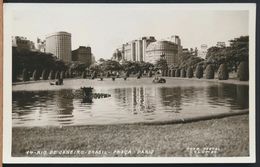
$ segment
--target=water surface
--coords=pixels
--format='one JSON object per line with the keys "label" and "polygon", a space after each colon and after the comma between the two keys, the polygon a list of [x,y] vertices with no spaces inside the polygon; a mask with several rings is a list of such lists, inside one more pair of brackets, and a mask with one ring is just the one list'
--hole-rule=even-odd
{"label": "water surface", "polygon": [[93,99],[92,103],[85,102],[79,98],[69,98],[65,95],[74,93],[75,89],[68,89],[45,91],[18,91],[13,92],[12,106],[13,108],[12,112],[13,126],[49,126],[72,125],[101,124],[131,123],[138,122],[147,122],[168,120],[190,116],[203,115],[228,112],[232,112],[247,109],[249,104],[248,85],[239,85],[218,83],[196,82],[197,83],[184,86],[182,84],[170,85],[148,85],[116,87],[100,86],[95,86],[93,91],[99,93],[107,93],[112,95],[107,98]]}

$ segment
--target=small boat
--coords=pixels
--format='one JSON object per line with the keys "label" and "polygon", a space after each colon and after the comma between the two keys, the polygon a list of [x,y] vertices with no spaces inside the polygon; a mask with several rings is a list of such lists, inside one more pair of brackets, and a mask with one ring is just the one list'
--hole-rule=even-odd
{"label": "small boat", "polygon": [[153,83],[166,83],[166,80],[164,78],[156,77],[153,79]]}

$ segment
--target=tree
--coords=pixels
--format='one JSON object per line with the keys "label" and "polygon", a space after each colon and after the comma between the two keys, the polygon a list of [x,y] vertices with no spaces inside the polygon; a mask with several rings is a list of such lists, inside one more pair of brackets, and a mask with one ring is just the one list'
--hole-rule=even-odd
{"label": "tree", "polygon": [[148,73],[148,77],[152,77],[152,75],[153,75],[151,70],[149,70]]}
{"label": "tree", "polygon": [[238,79],[241,81],[248,81],[249,79],[249,75],[248,62],[243,61],[243,62],[240,63],[238,67]]}
{"label": "tree", "polygon": [[160,58],[160,59],[156,61],[155,66],[156,69],[165,70],[169,69],[168,68],[168,65],[166,59],[162,58]]}
{"label": "tree", "polygon": [[218,70],[218,79],[221,80],[226,80],[230,77],[229,76],[228,70],[226,64],[221,64]]}
{"label": "tree", "polygon": [[51,80],[55,79],[55,75],[53,70],[51,70],[49,74],[49,75],[48,79]]}
{"label": "tree", "polygon": [[13,77],[13,81],[15,81],[17,77],[21,75],[23,69],[27,69],[27,72],[31,72],[35,70],[40,71],[46,70],[47,71],[51,69],[56,70],[65,70],[67,67],[65,63],[63,61],[59,60],[51,54],[47,53],[44,53],[36,51],[22,50],[18,50],[17,48],[13,47],[12,50],[12,67]]}
{"label": "tree", "polygon": [[102,72],[103,71],[117,71],[121,70],[121,64],[120,66],[119,62],[112,60],[108,60],[104,61],[101,65]]}
{"label": "tree", "polygon": [[40,78],[38,71],[36,70],[34,70],[33,75],[32,77],[34,81],[35,81],[39,80],[39,76]]}
{"label": "tree", "polygon": [[64,71],[61,71],[60,75],[60,79],[62,79],[66,78],[65,73]]}
{"label": "tree", "polygon": [[181,77],[184,78],[186,77],[186,72],[185,68],[182,68],[181,71]]}
{"label": "tree", "polygon": [[70,76],[69,71],[65,71],[65,78],[70,78]]}
{"label": "tree", "polygon": [[199,79],[203,77],[203,69],[202,65],[198,64],[196,68],[196,72],[194,73],[196,73],[196,77]]}
{"label": "tree", "polygon": [[29,74],[27,70],[28,69],[23,69],[22,76],[23,81],[29,81],[30,79]]}
{"label": "tree", "polygon": [[207,52],[206,59],[207,64],[212,64],[210,65],[214,66],[212,67],[217,69],[220,65],[221,64],[226,62],[227,60],[227,50],[229,50],[225,47],[220,47],[222,48],[218,47],[214,46],[214,47],[209,48]]}
{"label": "tree", "polygon": [[94,64],[92,64],[89,69],[91,70],[89,71],[93,71],[92,72],[94,71],[97,72],[97,73],[101,71],[101,69],[100,65]]}
{"label": "tree", "polygon": [[153,64],[148,62],[145,62],[141,61],[143,62],[138,62],[139,64],[140,70],[143,71],[148,71],[154,68],[154,65]]}
{"label": "tree", "polygon": [[73,78],[74,76],[73,77],[73,73],[72,69],[70,69],[68,70],[69,78]]}
{"label": "tree", "polygon": [[241,37],[230,40],[230,46],[229,55],[228,53],[227,58],[228,66],[232,67],[232,71],[237,71],[238,66],[240,63],[241,62],[248,62],[249,52],[249,36],[241,36]]}
{"label": "tree", "polygon": [[194,74],[193,75],[193,70],[190,66],[187,71],[187,76],[188,78],[192,78]]}
{"label": "tree", "polygon": [[176,69],[175,73],[175,77],[180,77],[180,69]]}
{"label": "tree", "polygon": [[175,77],[175,71],[177,70],[172,69],[171,72],[171,77]]}
{"label": "tree", "polygon": [[214,79],[214,69],[212,65],[210,64],[206,67],[205,71],[206,79]]}
{"label": "tree", "polygon": [[130,73],[138,73],[141,69],[140,63],[131,61],[126,61],[121,65],[123,66],[121,66],[124,71]]}
{"label": "tree", "polygon": [[87,67],[88,69],[89,65],[87,63],[75,62],[74,62],[70,64],[69,67],[72,71],[74,71],[78,73],[81,73],[86,70]]}
{"label": "tree", "polygon": [[55,75],[55,79],[60,79],[60,72],[58,71],[56,71]]}
{"label": "tree", "polygon": [[248,61],[249,51],[249,37],[247,36],[241,36],[241,37],[230,40],[230,47],[216,47],[216,46],[209,48],[207,53],[206,58],[207,63],[212,65],[214,69],[218,69],[220,65],[224,63],[226,64],[229,71],[235,71],[236,73],[239,64],[243,61],[247,62]]}
{"label": "tree", "polygon": [[86,72],[84,70],[82,73],[82,78],[86,78]]}
{"label": "tree", "polygon": [[198,64],[204,61],[205,60],[201,58],[196,56],[191,52],[184,52],[179,58],[178,66],[181,68],[186,68],[190,67],[192,68],[196,68],[197,64]]}
{"label": "tree", "polygon": [[85,71],[83,71],[81,76],[82,78],[86,78],[87,76]]}
{"label": "tree", "polygon": [[48,74],[45,68],[42,72],[42,76],[41,74],[42,80],[47,80],[48,78]]}

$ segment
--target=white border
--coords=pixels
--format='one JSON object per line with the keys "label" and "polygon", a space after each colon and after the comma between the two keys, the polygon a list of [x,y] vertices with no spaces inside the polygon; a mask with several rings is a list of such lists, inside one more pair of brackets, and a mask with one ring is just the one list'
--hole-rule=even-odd
{"label": "white border", "polygon": [[[238,4],[234,3],[216,4],[79,4],[84,5],[100,6],[105,5],[125,5],[146,6],[162,6],[162,8],[169,7],[178,10],[248,10],[249,12],[249,50],[249,61],[250,65],[249,68],[250,72],[249,91],[250,98],[249,109],[250,113],[249,114],[249,133],[250,157],[166,157],[160,157],[156,158],[150,157],[126,157],[104,158],[100,157],[90,158],[86,157],[82,158],[23,158],[11,157],[12,125],[11,113],[12,109],[11,103],[12,93],[12,79],[11,66],[12,68],[11,46],[12,18],[12,10],[17,6],[25,6],[32,7],[35,5],[47,5],[45,4],[15,4],[9,3],[4,5],[4,46],[3,69],[3,76],[4,80],[3,87],[3,157],[3,163],[74,163],[100,163],[98,164],[107,163],[255,163],[256,159],[255,150],[256,145],[255,138],[255,36],[256,14],[256,3],[248,3]],[[73,6],[78,4],[47,4],[50,5],[71,5]]]}

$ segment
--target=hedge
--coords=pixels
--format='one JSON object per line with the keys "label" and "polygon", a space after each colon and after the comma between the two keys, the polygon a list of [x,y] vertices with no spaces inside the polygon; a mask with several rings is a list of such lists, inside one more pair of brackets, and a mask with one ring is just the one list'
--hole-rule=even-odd
{"label": "hedge", "polygon": [[55,79],[59,79],[60,77],[60,72],[58,71],[56,71],[55,75]]}
{"label": "hedge", "polygon": [[218,70],[218,79],[221,80],[228,80],[229,79],[229,75],[228,70],[226,64],[221,64]]}
{"label": "hedge", "polygon": [[206,79],[214,79],[214,74],[215,72],[213,67],[210,63],[209,66],[208,64],[205,70]]}
{"label": "hedge", "polygon": [[184,78],[186,77],[186,70],[183,68],[181,71],[181,77]]}
{"label": "hedge", "polygon": [[180,69],[177,69],[175,72],[175,77],[180,77]]}
{"label": "hedge", "polygon": [[23,81],[29,81],[30,79],[28,71],[25,69],[23,69],[22,73],[22,77]]}
{"label": "hedge", "polygon": [[238,67],[238,79],[241,81],[248,81],[249,79],[249,73],[248,62],[241,62]]}
{"label": "hedge", "polygon": [[48,79],[51,80],[55,79],[54,71],[52,69],[49,74]]}
{"label": "hedge", "polygon": [[196,70],[195,74],[198,79],[202,78],[203,76],[203,67],[202,66],[198,64],[196,68]]}
{"label": "hedge", "polygon": [[47,80],[48,78],[48,74],[46,70],[44,69],[42,72],[41,78],[43,79],[41,80]]}
{"label": "hedge", "polygon": [[192,78],[194,75],[193,70],[190,66],[187,70],[187,76],[188,78]]}
{"label": "hedge", "polygon": [[34,70],[33,74],[32,79],[35,81],[39,80],[40,77],[37,70]]}

